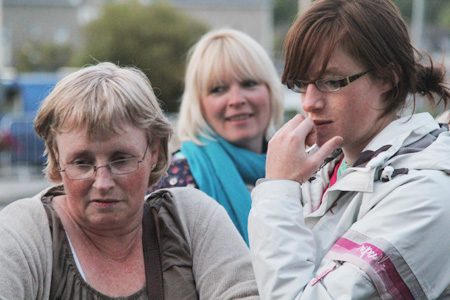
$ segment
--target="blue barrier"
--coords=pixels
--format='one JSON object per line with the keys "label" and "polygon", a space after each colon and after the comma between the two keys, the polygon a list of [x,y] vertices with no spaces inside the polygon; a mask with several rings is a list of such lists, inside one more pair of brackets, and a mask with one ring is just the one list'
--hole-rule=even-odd
{"label": "blue barrier", "polygon": [[7,92],[10,89],[17,89],[19,96],[21,110],[10,113],[6,113],[4,116],[0,116],[0,128],[1,132],[6,133],[11,137],[13,144],[10,150],[10,164],[43,165],[45,161],[43,154],[45,148],[44,141],[39,138],[34,131],[33,122],[35,116],[41,102],[52,90],[61,77],[61,74],[55,73],[24,73],[11,80],[2,80],[3,90]]}
{"label": "blue barrier", "polygon": [[34,131],[33,126],[33,122],[24,120],[17,120],[11,124],[10,129],[10,134],[14,140],[15,145],[11,154],[11,164],[22,164],[43,165],[45,161],[43,154],[45,149],[44,141],[38,137]]}

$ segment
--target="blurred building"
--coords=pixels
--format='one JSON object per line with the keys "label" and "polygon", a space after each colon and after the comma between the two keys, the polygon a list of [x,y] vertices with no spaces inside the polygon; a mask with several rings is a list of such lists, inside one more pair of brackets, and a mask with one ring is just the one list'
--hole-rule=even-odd
{"label": "blurred building", "polygon": [[273,49],[273,35],[274,31],[273,18],[273,8],[271,0],[167,0],[171,3],[190,15],[204,22],[213,28],[220,28],[226,26],[246,32],[260,43],[271,56]]}
{"label": "blurred building", "polygon": [[80,40],[78,27],[77,12],[81,1],[75,0],[3,0],[3,5],[4,59],[5,66],[11,66],[14,59],[14,54],[19,48],[27,46],[27,41],[39,40],[42,41],[49,41],[60,44],[69,43],[74,45],[78,45]]}
{"label": "blurred building", "polygon": [[[115,0],[3,0],[3,8],[4,62],[7,67],[13,65],[14,55],[20,48],[27,47],[27,41],[47,41],[58,44],[70,44],[78,47],[82,45],[83,41],[80,34],[80,27],[95,18],[99,14],[102,4]],[[261,43],[268,52],[272,54],[273,24],[271,0],[164,0],[190,15],[196,18],[213,28],[230,27],[244,31]],[[154,0],[140,0],[145,4],[151,4]]]}

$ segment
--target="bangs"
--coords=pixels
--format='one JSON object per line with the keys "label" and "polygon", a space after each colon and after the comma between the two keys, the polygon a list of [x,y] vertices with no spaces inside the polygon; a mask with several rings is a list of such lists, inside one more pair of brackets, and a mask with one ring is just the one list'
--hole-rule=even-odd
{"label": "bangs", "polygon": [[[96,85],[86,89],[84,93],[75,99],[60,99],[69,105],[60,105],[60,110],[54,115],[60,116],[55,127],[61,132],[83,129],[88,138],[99,132],[106,135],[111,135],[119,133],[124,124],[132,124],[137,126],[134,116],[138,113],[135,108],[132,108],[131,101],[127,99],[129,96],[125,95],[114,88],[114,83],[106,81],[101,81]],[[69,104],[70,101],[75,101],[78,103]]]}
{"label": "bangs", "polygon": [[76,130],[83,129],[87,137],[90,138],[96,133],[101,133],[107,136],[118,134],[123,126],[128,123],[126,118],[123,113],[108,101],[101,101],[103,100],[94,103],[100,103],[102,102],[106,105],[99,105],[99,107],[94,107],[89,103],[69,109],[64,113],[63,113],[60,121],[59,132],[68,132]]}
{"label": "bangs", "polygon": [[320,61],[320,67],[318,77],[320,78],[325,71],[331,55],[338,43],[345,44],[344,40],[348,39],[347,35],[342,28],[342,24],[337,20],[335,15],[323,15],[317,19],[306,16],[297,20],[297,24],[293,26],[286,37],[285,46],[285,52],[286,62],[282,77],[283,84],[288,80],[295,79],[308,80],[319,79],[317,78],[307,78],[313,60]]}
{"label": "bangs", "polygon": [[202,96],[207,95],[213,88],[227,83],[234,79],[240,81],[251,80],[260,83],[267,83],[270,79],[269,71],[264,69],[261,63],[257,63],[260,59],[250,54],[246,48],[242,47],[236,47],[236,45],[231,45],[227,40],[217,40],[216,43],[210,45],[205,50],[200,62],[200,66],[197,71],[197,77],[198,91],[202,91]]}

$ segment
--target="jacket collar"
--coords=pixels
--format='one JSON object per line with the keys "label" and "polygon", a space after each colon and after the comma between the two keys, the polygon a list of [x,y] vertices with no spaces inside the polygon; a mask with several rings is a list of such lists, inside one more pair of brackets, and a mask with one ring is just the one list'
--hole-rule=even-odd
{"label": "jacket collar", "polygon": [[[341,191],[373,192],[373,188],[374,182],[380,178],[380,173],[384,167],[390,164],[394,156],[402,151],[398,151],[403,147],[420,143],[423,138],[430,133],[440,129],[439,124],[435,122],[431,115],[427,113],[420,113],[393,121],[380,132],[365,148],[355,162],[354,166],[346,170],[338,181],[330,188],[329,192],[336,190]],[[402,168],[400,165],[396,167]]]}

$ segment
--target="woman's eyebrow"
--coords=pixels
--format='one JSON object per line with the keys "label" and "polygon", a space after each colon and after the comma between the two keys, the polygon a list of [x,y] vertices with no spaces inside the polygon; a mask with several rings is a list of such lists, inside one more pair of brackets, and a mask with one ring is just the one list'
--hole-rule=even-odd
{"label": "woman's eyebrow", "polygon": [[69,160],[77,157],[86,157],[92,155],[92,152],[88,150],[81,150],[79,151],[71,152],[67,154],[67,157]]}
{"label": "woman's eyebrow", "polygon": [[322,74],[322,76],[335,76],[341,73],[341,72],[338,68],[334,67],[327,67]]}

